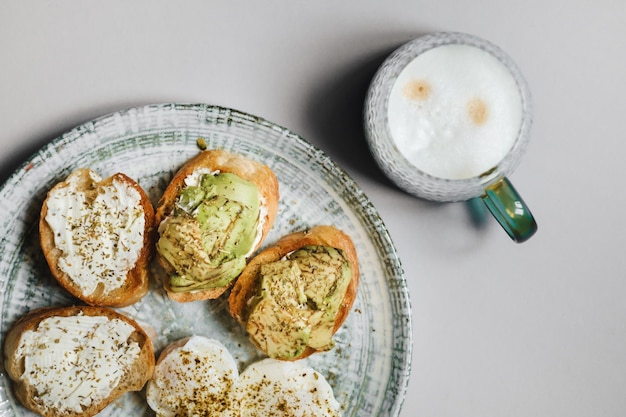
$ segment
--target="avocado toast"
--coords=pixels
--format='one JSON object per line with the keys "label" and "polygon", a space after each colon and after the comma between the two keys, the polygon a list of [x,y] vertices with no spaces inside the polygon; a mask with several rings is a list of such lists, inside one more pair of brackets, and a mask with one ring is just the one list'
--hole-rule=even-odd
{"label": "avocado toast", "polygon": [[217,298],[228,289],[246,265],[247,260],[261,244],[267,235],[276,217],[279,195],[277,178],[270,168],[265,165],[240,155],[218,149],[203,151],[189,161],[177,172],[164,192],[156,211],[156,222],[158,226],[157,259],[168,275],[164,282],[164,287],[170,299],[183,302]]}
{"label": "avocado toast", "polygon": [[349,236],[332,226],[320,225],[284,236],[275,245],[263,250],[250,261],[238,279],[229,296],[230,314],[244,326],[254,344],[272,358],[287,360],[297,360],[317,352],[332,349],[334,345],[332,337],[347,318],[356,297],[359,278],[359,267],[355,249]]}

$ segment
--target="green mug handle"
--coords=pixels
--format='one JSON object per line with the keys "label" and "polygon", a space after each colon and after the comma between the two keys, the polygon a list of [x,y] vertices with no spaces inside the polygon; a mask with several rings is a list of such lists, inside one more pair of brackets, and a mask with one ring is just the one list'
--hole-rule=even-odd
{"label": "green mug handle", "polygon": [[503,177],[486,188],[482,198],[484,202],[489,210],[504,229],[515,242],[521,243],[529,239],[537,230],[537,224],[532,214],[520,196],[507,178]]}

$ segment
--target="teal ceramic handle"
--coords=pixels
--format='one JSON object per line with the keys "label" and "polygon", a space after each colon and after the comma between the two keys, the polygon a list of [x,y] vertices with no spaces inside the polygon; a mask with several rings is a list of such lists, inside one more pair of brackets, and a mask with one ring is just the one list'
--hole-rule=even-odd
{"label": "teal ceramic handle", "polygon": [[529,209],[508,179],[504,177],[486,188],[482,199],[492,214],[513,240],[518,243],[528,240],[537,230],[537,225],[533,216]]}

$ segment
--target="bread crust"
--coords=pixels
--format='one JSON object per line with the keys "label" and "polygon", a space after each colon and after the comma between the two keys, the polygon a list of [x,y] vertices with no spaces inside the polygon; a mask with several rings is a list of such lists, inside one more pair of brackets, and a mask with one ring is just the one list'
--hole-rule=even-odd
{"label": "bread crust", "polygon": [[[55,185],[48,193],[43,203],[40,215],[39,228],[41,248],[54,278],[72,295],[90,305],[98,306],[121,307],[130,305],[138,301],[148,292],[150,279],[149,264],[153,256],[155,231],[154,222],[154,209],[146,193],[135,180],[122,173],[117,173],[99,182],[93,182],[89,173],[91,169],[82,168],[75,171],[65,180]],[[134,266],[127,272],[125,281],[121,287],[109,292],[105,292],[102,284],[93,294],[84,294],[79,286],[64,272],[59,268],[59,260],[63,253],[55,244],[53,230],[45,219],[48,212],[48,202],[52,193],[57,189],[69,186],[70,178],[77,178],[86,192],[95,192],[92,187],[100,187],[112,184],[114,180],[121,182],[135,189],[140,194],[140,205],[143,211],[145,222],[143,238],[143,245]]]}
{"label": "bread crust", "polygon": [[[157,226],[170,215],[174,208],[177,198],[185,185],[184,180],[196,170],[200,168],[234,174],[256,185],[258,189],[267,212],[263,225],[261,238],[252,251],[256,251],[265,239],[273,224],[277,214],[279,198],[279,185],[276,176],[268,166],[240,155],[231,153],[221,149],[202,151],[183,165],[174,176],[164,192],[157,206],[155,218]],[[164,281],[164,288],[169,298],[175,301],[182,302],[196,301],[217,298],[233,285],[235,280],[231,281],[227,286],[216,288],[186,292],[173,292],[167,277]],[[171,265],[162,257],[157,252],[156,257],[159,264],[170,274],[175,272]]]}
{"label": "bread crust", "polygon": [[[274,245],[263,250],[250,261],[236,282],[229,296],[229,310],[232,317],[245,327],[249,313],[248,308],[248,301],[257,294],[260,287],[259,272],[262,265],[268,263],[280,260],[291,252],[308,245],[320,245],[327,246],[342,250],[351,267],[352,276],[334,322],[333,335],[338,330],[346,319],[356,298],[360,273],[357,254],[352,241],[348,235],[333,226],[319,225],[310,229],[289,234],[283,237]],[[318,351],[308,346],[301,355],[290,360],[298,360],[309,356]]]}
{"label": "bread crust", "polygon": [[[145,384],[153,375],[155,364],[155,355],[152,341],[135,320],[106,307],[88,306],[71,306],[69,307],[47,307],[33,310],[21,317],[9,328],[4,341],[4,364],[6,372],[12,381],[12,386],[16,397],[27,409],[46,417],[89,417],[95,415],[116,399],[127,392],[141,390]],[[24,369],[23,361],[18,361],[16,355],[22,334],[27,331],[36,329],[41,321],[50,317],[66,317],[75,316],[82,313],[87,316],[102,316],[112,319],[120,319],[132,325],[136,330],[130,337],[138,343],[141,349],[138,357],[131,368],[127,369],[119,384],[115,387],[107,398],[93,404],[79,413],[73,412],[61,412],[49,409],[38,402],[36,390],[25,381],[21,379]]]}

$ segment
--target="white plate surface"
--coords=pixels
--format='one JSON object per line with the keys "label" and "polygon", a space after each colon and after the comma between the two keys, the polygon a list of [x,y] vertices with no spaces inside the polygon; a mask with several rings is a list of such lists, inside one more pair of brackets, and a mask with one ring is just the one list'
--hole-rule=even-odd
{"label": "white plate surface", "polygon": [[[321,151],[288,130],[255,116],[222,107],[200,104],[163,104],[123,110],[78,126],[45,146],[10,177],[0,190],[0,291],[1,337],[18,317],[36,307],[77,304],[56,282],[49,273],[38,242],[37,225],[40,207],[49,189],[78,167],[90,167],[105,177],[121,171],[137,180],[155,204],[172,176],[181,165],[198,152],[197,138],[204,138],[209,148],[222,148],[260,161],[271,167],[279,178],[281,199],[276,223],[264,243],[269,245],[285,234],[319,224],[332,224],[349,234],[355,243],[362,272],[358,295],[351,313],[335,337],[336,347],[331,351],[314,355],[304,360],[328,379],[344,409],[343,416],[399,416],[409,377],[412,345],[410,301],[401,264],[384,224],[367,198],[353,181]],[[159,285],[160,269],[154,265],[155,280],[150,292],[139,303],[121,310],[155,333],[154,346],[159,352],[167,343],[192,334],[199,334],[218,339],[228,347],[240,364],[240,369],[261,356],[250,343],[241,328],[227,313],[225,299],[181,304],[168,300]],[[141,392],[125,395],[103,411],[102,416],[153,416]],[[8,377],[2,372],[0,380],[0,416],[31,416],[15,401]]]}

